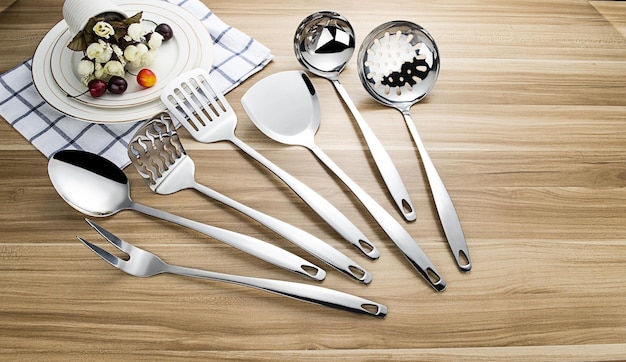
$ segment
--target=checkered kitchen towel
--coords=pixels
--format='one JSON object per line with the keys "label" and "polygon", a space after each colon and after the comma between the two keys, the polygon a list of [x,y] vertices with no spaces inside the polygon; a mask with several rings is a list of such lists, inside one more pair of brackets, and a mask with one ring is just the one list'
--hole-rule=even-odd
{"label": "checkered kitchen towel", "polygon": [[[142,122],[115,124],[95,124],[77,120],[66,116],[49,106],[40,96],[33,85],[31,73],[31,60],[29,60],[0,76],[0,115],[47,157],[62,149],[79,149],[99,154],[107,158],[119,166],[124,167],[130,163],[127,153],[127,145],[137,129],[141,126]],[[249,36],[223,22],[199,0],[164,0],[178,5],[197,16],[210,32],[214,45],[214,58],[211,74],[216,84],[225,93],[237,86],[251,75],[260,70],[272,59],[270,50]]]}

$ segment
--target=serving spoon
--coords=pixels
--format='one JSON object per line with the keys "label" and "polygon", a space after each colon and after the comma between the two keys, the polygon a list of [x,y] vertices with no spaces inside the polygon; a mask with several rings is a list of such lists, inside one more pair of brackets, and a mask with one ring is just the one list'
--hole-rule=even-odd
{"label": "serving spoon", "polygon": [[224,242],[247,253],[290,271],[318,280],[323,280],[326,274],[324,270],[300,257],[274,245],[252,237],[227,230],[207,225],[137,203],[131,200],[129,182],[124,172],[111,162],[105,158],[92,153],[76,150],[66,150],[55,153],[49,160],[48,171],[52,184],[61,197],[71,206],[86,215],[97,217],[106,217],[123,210],[133,210],[187,227]]}
{"label": "serving spoon", "polygon": [[341,179],[344,184],[349,188],[421,275],[437,292],[445,289],[446,284],[433,264],[411,236],[387,211],[359,186],[314,143],[314,136],[319,127],[321,115],[319,100],[312,83],[306,74],[300,71],[288,71],[273,74],[261,80],[252,86],[244,95],[241,101],[244,108],[253,123],[266,135],[274,140],[285,144],[302,146],[309,149],[322,162]]}
{"label": "serving spoon", "polygon": [[394,163],[382,144],[362,116],[350,98],[348,93],[339,80],[339,75],[352,56],[355,49],[355,35],[352,27],[346,18],[335,12],[329,11],[320,11],[310,15],[301,22],[296,31],[294,38],[294,52],[301,65],[310,72],[323,78],[330,80],[351,112],[365,140],[381,176],[397,207],[408,222],[416,220],[416,214],[409,194]]}
{"label": "serving spoon", "polygon": [[384,105],[398,109],[403,115],[408,129],[416,145],[431,188],[435,204],[443,230],[458,267],[462,272],[468,272],[472,268],[468,246],[457,213],[447,190],[432,161],[420,136],[410,113],[411,106],[421,100],[433,89],[439,73],[440,63],[438,48],[432,36],[422,27],[414,23],[406,21],[392,21],[380,25],[371,31],[364,40],[359,50],[357,63],[359,76],[364,87],[374,99]]}

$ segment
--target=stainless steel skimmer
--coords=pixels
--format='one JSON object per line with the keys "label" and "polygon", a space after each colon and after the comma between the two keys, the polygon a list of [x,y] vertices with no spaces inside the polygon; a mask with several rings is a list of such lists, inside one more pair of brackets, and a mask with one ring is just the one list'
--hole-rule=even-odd
{"label": "stainless steel skimmer", "polygon": [[139,173],[154,192],[165,195],[174,193],[184,189],[191,188],[196,190],[239,211],[257,221],[346,275],[366,284],[371,282],[373,276],[353,260],[322,240],[303,230],[238,202],[210,188],[196,182],[194,175],[195,171],[195,165],[192,159],[186,153],[175,129],[170,115],[164,112],[154,117],[138,130],[128,146],[128,154],[133,164]]}
{"label": "stainless steel skimmer", "polygon": [[470,255],[460,221],[448,192],[429,155],[410,114],[410,107],[425,97],[434,86],[438,76],[440,62],[438,49],[432,36],[421,26],[407,21],[392,21],[378,26],[367,35],[358,51],[358,72],[363,85],[376,101],[399,110],[403,115],[407,126],[416,145],[429,182],[442,227],[459,269],[466,272],[471,270]]}
{"label": "stainless steel skimmer", "polygon": [[148,277],[166,273],[225,282],[250,287],[307,302],[366,315],[384,318],[387,313],[387,306],[357,296],[326,288],[299,283],[234,275],[214,272],[167,264],[157,256],[143,249],[137,247],[119,238],[86,218],[86,221],[101,235],[114,246],[129,256],[128,260],[122,259],[92,243],[80,237],[77,238],[86,246],[104,260],[116,268],[128,274],[138,277]]}

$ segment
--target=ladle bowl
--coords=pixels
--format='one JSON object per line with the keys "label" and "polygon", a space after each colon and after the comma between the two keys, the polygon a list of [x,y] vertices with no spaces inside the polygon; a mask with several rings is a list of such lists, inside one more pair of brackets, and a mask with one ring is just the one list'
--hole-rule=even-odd
{"label": "ladle bowl", "polygon": [[336,12],[328,11],[319,11],[308,16],[299,24],[294,37],[294,51],[298,60],[306,69],[319,76],[326,78],[336,78],[351,58],[355,50],[355,36],[353,28],[347,19]]}

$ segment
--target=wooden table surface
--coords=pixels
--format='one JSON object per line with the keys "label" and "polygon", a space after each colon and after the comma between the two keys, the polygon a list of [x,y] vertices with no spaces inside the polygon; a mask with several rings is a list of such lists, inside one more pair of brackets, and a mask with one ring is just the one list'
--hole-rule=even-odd
{"label": "wooden table surface", "polygon": [[[370,261],[345,242],[278,179],[229,143],[199,144],[181,130],[183,144],[196,163],[198,181],[257,209],[302,228],[346,253],[372,272],[375,280],[366,287],[327,267],[328,277],[320,285],[376,300],[389,308],[387,319],[372,318],[310,304],[251,289],[170,275],[139,279],[113,269],[76,240],[76,235],[101,242],[79,214],[58,196],[47,177],[47,159],[4,121],[0,122],[0,360],[193,360],[420,360],[437,361],[472,360],[626,360],[626,2],[573,0],[465,1],[356,1],[205,1],[221,19],[251,35],[269,47],[276,57],[267,67],[226,96],[240,117],[236,135],[334,203],[382,250],[380,260]],[[392,19],[409,19],[427,28],[438,43],[442,61],[440,76],[433,91],[411,111],[431,156],[454,201],[469,244],[474,269],[462,274],[456,267],[441,230],[417,152],[399,112],[374,102],[359,83],[355,55],[340,78],[356,105],[393,158],[414,200],[419,220],[406,224],[394,209],[352,117],[328,80],[311,77],[322,101],[322,122],[316,141],[353,179],[403,224],[440,270],[449,287],[437,294],[420,277],[353,196],[307,150],[271,142],[252,125],[239,100],[254,82],[279,71],[301,69],[292,52],[292,37],[301,19],[318,9],[334,10],[349,18],[357,33],[357,45],[376,25]],[[130,211],[97,221],[119,236],[160,255],[168,262],[223,272],[317,284],[263,262],[195,232]],[[164,197],[150,192],[133,168],[126,168],[134,200],[194,219],[258,237],[317,262],[282,238],[244,216],[191,190]],[[18,0],[0,13],[0,72],[5,72],[29,58],[48,29],[61,19],[62,0]]]}

